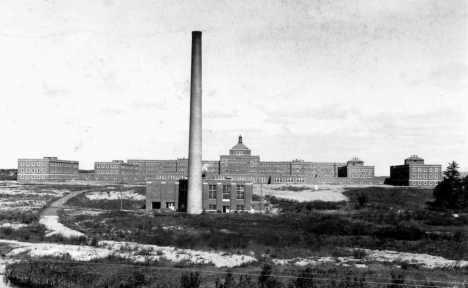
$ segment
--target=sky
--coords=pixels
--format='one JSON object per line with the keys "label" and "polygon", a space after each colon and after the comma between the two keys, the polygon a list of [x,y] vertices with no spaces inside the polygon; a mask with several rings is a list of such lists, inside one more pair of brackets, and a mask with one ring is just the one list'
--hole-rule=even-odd
{"label": "sky", "polygon": [[18,158],[41,158],[47,155],[80,162],[80,169],[92,169],[94,161],[138,159],[174,159],[188,156],[191,31],[202,31],[203,91],[203,160],[217,160],[237,143],[238,136],[242,134],[244,144],[264,161],[290,161],[294,159],[321,162],[345,162],[355,156],[375,167],[376,175],[387,176],[391,165],[400,165],[409,155],[419,155],[429,164],[440,164],[444,167],[453,160],[460,164],[461,171],[468,171],[468,63],[467,2],[463,0],[263,0],[201,0],[197,1],[115,0],[3,0],[0,9],[0,109],[1,132],[0,168],[16,168]]}

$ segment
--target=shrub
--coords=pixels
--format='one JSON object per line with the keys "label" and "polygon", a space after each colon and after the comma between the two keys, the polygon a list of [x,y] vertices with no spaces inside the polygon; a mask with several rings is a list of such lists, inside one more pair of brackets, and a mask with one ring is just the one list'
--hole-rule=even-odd
{"label": "shrub", "polygon": [[367,255],[367,254],[366,250],[362,249],[353,249],[353,253],[352,254],[355,259],[364,259]]}
{"label": "shrub", "polygon": [[200,272],[196,271],[198,272],[194,272],[186,273],[182,274],[181,280],[180,285],[181,283],[181,288],[197,288],[201,286],[202,282],[202,280]]}

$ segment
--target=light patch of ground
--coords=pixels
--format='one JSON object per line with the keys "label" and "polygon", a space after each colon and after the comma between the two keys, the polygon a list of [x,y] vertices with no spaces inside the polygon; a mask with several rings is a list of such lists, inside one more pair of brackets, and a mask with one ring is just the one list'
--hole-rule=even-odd
{"label": "light patch of ground", "polygon": [[[120,200],[121,194],[119,191],[108,191],[106,192],[93,192],[85,194],[85,198],[86,197],[91,200]],[[128,190],[130,191],[123,191],[122,193],[122,197],[123,199],[132,200],[144,200],[146,199],[145,195],[142,195],[137,193],[133,190]]]}
{"label": "light patch of ground", "polygon": [[352,265],[358,268],[364,268],[363,263],[370,262],[382,262],[399,264],[404,262],[432,269],[437,268],[444,268],[463,267],[468,266],[468,261],[458,261],[446,259],[442,257],[428,255],[426,254],[418,254],[401,252],[386,250],[378,250],[360,249],[366,251],[366,256],[362,259],[358,259],[351,257],[314,257],[304,258],[282,259],[273,259],[273,262],[277,265],[293,265],[298,266],[317,265],[327,263],[334,263],[339,266],[348,266]]}
{"label": "light patch of ground", "polygon": [[72,216],[87,215],[96,216],[103,213],[107,213],[104,211],[97,211],[77,209],[65,209],[66,213],[68,216]]}
{"label": "light patch of ground", "polygon": [[13,229],[17,229],[29,226],[27,224],[19,223],[2,223],[0,226],[2,228],[6,228],[8,227]]}
{"label": "light patch of ground", "polygon": [[68,238],[72,237],[76,237],[85,236],[83,233],[73,230],[65,226],[59,222],[59,216],[42,216],[39,221],[39,223],[45,225],[48,231],[49,231],[46,235],[47,237],[55,235],[61,235]]}
{"label": "light patch of ground", "polygon": [[0,239],[0,243],[5,243],[10,244],[15,247],[5,256],[10,257],[20,254],[26,253],[33,257],[53,256],[60,257],[69,254],[73,260],[80,261],[89,261],[104,258],[110,255],[126,258],[135,262],[146,262],[144,263],[157,262],[163,260],[176,263],[211,264],[217,267],[233,267],[248,263],[257,261],[254,257],[243,255],[200,251],[188,249],[179,249],[172,247],[164,247],[153,245],[145,245],[129,242],[99,241],[98,247],[71,245],[63,245],[52,243],[37,243],[19,242],[12,240],[4,240]]}
{"label": "light patch of ground", "polygon": [[[270,195],[279,198],[283,198],[302,202],[307,201],[325,201],[329,202],[348,201],[350,200],[342,194],[344,191],[344,185],[325,185],[303,184],[271,184],[269,185],[263,185],[262,189],[259,185],[254,185],[254,194],[261,195],[263,192],[263,196]],[[298,187],[306,187],[311,189],[296,192],[294,191],[286,191],[274,190],[274,188],[287,187],[287,186]],[[315,192],[315,186],[319,189]]]}
{"label": "light patch of ground", "polygon": [[0,187],[0,194],[5,195],[14,195],[27,196],[31,195],[38,196],[48,196],[61,197],[69,193],[70,193],[70,191],[66,189],[40,189],[40,191],[39,191],[32,189],[25,189],[21,187],[10,188]]}

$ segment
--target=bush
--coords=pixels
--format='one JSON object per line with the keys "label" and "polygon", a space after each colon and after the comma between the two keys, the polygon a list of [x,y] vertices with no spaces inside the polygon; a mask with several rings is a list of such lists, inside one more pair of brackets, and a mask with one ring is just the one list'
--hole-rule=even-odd
{"label": "bush", "polygon": [[200,272],[196,272],[184,273],[181,278],[181,283],[180,281],[181,286],[179,287],[184,288],[197,288],[201,286],[202,282],[202,280]]}

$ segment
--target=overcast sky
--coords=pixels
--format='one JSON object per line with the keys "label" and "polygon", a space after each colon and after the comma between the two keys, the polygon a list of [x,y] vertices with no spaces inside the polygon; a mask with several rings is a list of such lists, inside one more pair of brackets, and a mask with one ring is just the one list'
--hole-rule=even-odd
{"label": "overcast sky", "polygon": [[307,161],[342,162],[357,157],[376,167],[376,175],[389,175],[389,166],[403,164],[404,159],[414,154],[426,159],[426,163],[447,165],[452,160],[459,162],[463,171],[468,171],[468,68],[467,2],[463,0],[381,0],[226,1],[212,0],[189,1],[123,0],[85,1],[3,0],[0,9],[0,111],[1,131],[0,168],[16,168],[18,158],[40,158],[50,156],[79,161],[81,169],[91,169],[94,161],[107,161],[115,159],[174,159],[188,156],[188,145],[191,30],[203,31],[203,160],[217,160],[235,144],[240,133],[245,143],[263,161],[288,161],[298,158]]}

